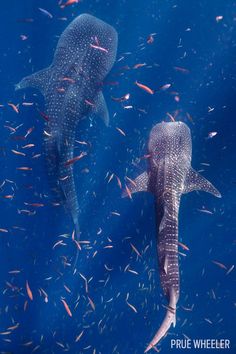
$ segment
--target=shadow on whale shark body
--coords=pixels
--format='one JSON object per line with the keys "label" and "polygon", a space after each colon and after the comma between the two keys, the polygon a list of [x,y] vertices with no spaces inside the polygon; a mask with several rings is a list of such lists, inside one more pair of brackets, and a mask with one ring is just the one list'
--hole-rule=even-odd
{"label": "shadow on whale shark body", "polygon": [[[45,101],[46,135],[44,143],[45,158],[50,185],[57,200],[64,204],[72,217],[78,239],[80,233],[78,217],[79,213],[79,206],[73,174],[74,150],[76,127],[79,121],[91,114],[95,114],[101,117],[107,126],[109,122],[109,113],[101,89],[103,80],[111,70],[116,58],[118,39],[117,32],[113,27],[99,19],[87,14],[82,14],[72,21],[62,34],[59,39],[52,63],[49,67],[24,78],[15,86],[15,90],[24,89],[31,87],[40,90],[44,97]],[[77,252],[75,264],[78,256]]]}

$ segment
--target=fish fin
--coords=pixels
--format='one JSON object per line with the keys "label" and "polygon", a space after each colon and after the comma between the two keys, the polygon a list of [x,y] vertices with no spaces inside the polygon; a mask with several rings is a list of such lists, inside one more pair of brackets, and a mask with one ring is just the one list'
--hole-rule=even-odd
{"label": "fish fin", "polygon": [[146,353],[151,349],[157,345],[160,341],[167,333],[172,324],[173,324],[174,327],[176,323],[176,309],[177,297],[175,292],[172,288],[170,293],[169,308],[167,310],[166,315],[160,327],[144,352]]}
{"label": "fish fin", "polygon": [[18,84],[15,85],[15,90],[20,90],[28,88],[33,88],[37,89],[44,95],[47,86],[48,86],[52,71],[51,72],[51,67],[47,67],[49,68],[44,69],[32,74],[32,75],[27,76],[21,80]]}
{"label": "fish fin", "polygon": [[164,267],[163,267],[165,274],[167,274],[168,268],[168,255],[166,255],[165,258],[164,263]]}
{"label": "fish fin", "polygon": [[95,106],[93,112],[95,114],[101,118],[106,126],[110,125],[109,124],[109,114],[106,102],[105,101],[104,97],[102,92],[99,92],[95,102]]}
{"label": "fish fin", "polygon": [[184,193],[188,193],[195,190],[204,191],[208,193],[210,193],[219,198],[221,198],[221,194],[207,179],[202,176],[196,171],[194,169],[190,168],[188,172],[186,177],[184,189]]}
{"label": "fish fin", "polygon": [[[143,192],[148,191],[148,176],[147,172],[144,172],[138,176],[134,181],[133,183],[129,183],[128,188],[131,194],[139,192]],[[122,194],[122,197],[127,197],[128,195],[127,190],[124,190]]]}

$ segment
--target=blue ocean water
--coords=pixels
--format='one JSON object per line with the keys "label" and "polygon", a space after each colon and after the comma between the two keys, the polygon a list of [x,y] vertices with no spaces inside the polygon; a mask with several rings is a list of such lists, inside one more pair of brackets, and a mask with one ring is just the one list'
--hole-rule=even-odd
{"label": "blue ocean water", "polygon": [[[158,276],[154,197],[146,193],[135,194],[132,200],[121,198],[120,180],[124,189],[127,176],[133,179],[146,168],[147,142],[150,130],[158,122],[174,119],[185,122],[191,129],[193,141],[193,165],[221,191],[223,199],[217,199],[210,195],[194,192],[183,196],[180,211],[179,240],[188,246],[189,251],[181,250],[186,256],[180,254],[181,288],[176,325],[158,347],[163,352],[179,353],[184,350],[171,348],[171,339],[197,338],[230,339],[231,349],[217,351],[236,353],[235,326],[235,255],[235,110],[235,33],[236,7],[233,1],[199,1],[175,0],[159,1],[123,0],[119,1],[85,0],[62,9],[56,0],[25,0],[1,3],[0,30],[1,48],[0,69],[1,168],[0,255],[1,264],[0,281],[0,353],[67,353],[137,354],[142,353],[164,319],[166,301],[163,295]],[[59,36],[70,22],[81,13],[89,13],[109,23],[117,30],[119,37],[117,61],[106,81],[104,93],[110,114],[110,125],[107,129],[99,119],[87,119],[78,126],[77,140],[89,142],[89,149],[78,146],[78,151],[87,150],[89,155],[74,165],[77,192],[81,208],[80,217],[81,239],[90,242],[82,244],[75,275],[69,265],[75,259],[76,247],[72,239],[73,225],[69,215],[63,208],[52,206],[43,156],[32,158],[42,152],[44,120],[39,113],[44,111],[43,97],[34,90],[15,92],[14,85],[27,75],[50,65]],[[135,85],[136,80],[155,90],[154,96],[149,94]],[[113,99],[130,93],[130,100],[120,103]],[[67,302],[73,317],[66,312],[62,299]],[[18,113],[7,103],[12,103],[20,109]],[[31,167],[29,171],[17,170],[21,166]],[[49,10],[52,19],[38,8]],[[25,156],[17,155],[11,150],[24,152]],[[147,64],[134,70],[135,64]],[[209,138],[209,132],[216,132],[215,137]],[[26,107],[22,102],[34,102]],[[26,139],[21,139],[33,127]],[[34,144],[28,148],[21,148],[28,144]],[[139,257],[132,246],[140,252]],[[36,208],[35,203],[44,204]]]}

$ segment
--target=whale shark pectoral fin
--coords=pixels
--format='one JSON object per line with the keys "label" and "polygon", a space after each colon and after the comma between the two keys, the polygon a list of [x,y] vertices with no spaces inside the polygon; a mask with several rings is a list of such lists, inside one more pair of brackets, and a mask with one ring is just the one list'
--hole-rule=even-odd
{"label": "whale shark pectoral fin", "polygon": [[106,102],[105,101],[102,91],[101,93],[100,91],[97,97],[95,102],[95,106],[93,112],[95,114],[101,118],[106,126],[110,125],[109,124],[109,114]]}
{"label": "whale shark pectoral fin", "polygon": [[122,193],[122,197],[127,197],[128,195],[128,191],[132,194],[135,193],[140,192],[144,192],[148,191],[148,182],[149,178],[147,172],[144,172],[138,176],[131,184],[130,182],[126,188],[128,188],[128,190],[129,191],[125,190]]}
{"label": "whale shark pectoral fin", "polygon": [[15,85],[15,90],[19,90],[29,88],[33,88],[37,89],[44,95],[47,86],[48,86],[52,71],[51,72],[51,67],[44,69],[37,72],[22,79],[19,83]]}
{"label": "whale shark pectoral fin", "polygon": [[184,193],[187,193],[195,190],[204,191],[208,193],[210,193],[219,198],[221,198],[221,194],[207,179],[202,176],[196,171],[194,169],[190,168],[188,172],[186,177],[184,189]]}

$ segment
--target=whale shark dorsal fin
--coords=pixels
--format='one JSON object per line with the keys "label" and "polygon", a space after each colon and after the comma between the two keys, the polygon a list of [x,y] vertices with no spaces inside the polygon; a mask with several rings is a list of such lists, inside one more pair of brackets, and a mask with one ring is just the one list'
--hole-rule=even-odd
{"label": "whale shark dorsal fin", "polygon": [[[144,192],[148,191],[148,180],[149,178],[147,172],[144,172],[138,176],[133,182],[128,184],[128,189],[131,194],[139,192]],[[124,190],[122,194],[122,197],[124,197],[128,196],[127,190]]]}
{"label": "whale shark dorsal fin", "polygon": [[204,191],[213,195],[219,198],[221,198],[221,194],[220,193],[207,179],[202,176],[196,171],[194,169],[190,168],[187,174],[184,187],[184,192],[182,193],[188,193],[195,190]]}
{"label": "whale shark dorsal fin", "polygon": [[44,95],[50,80],[52,72],[51,67],[47,67],[49,68],[44,69],[32,74],[32,75],[27,76],[21,80],[18,84],[15,85],[15,90],[19,90],[28,88],[32,88],[37,89]]}
{"label": "whale shark dorsal fin", "polygon": [[105,101],[104,97],[102,92],[99,92],[95,102],[95,106],[93,112],[102,119],[105,125],[108,126],[109,124],[109,114],[106,102]]}

